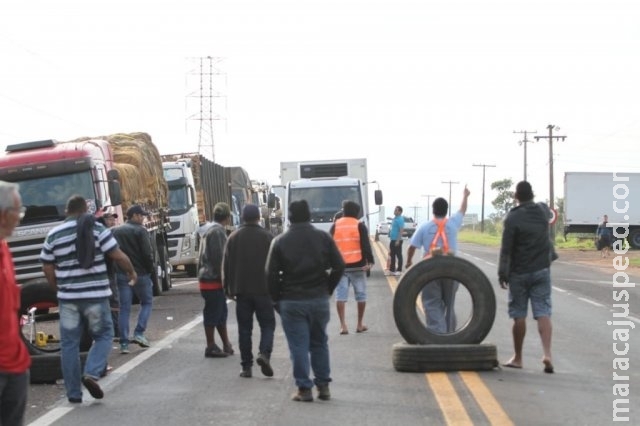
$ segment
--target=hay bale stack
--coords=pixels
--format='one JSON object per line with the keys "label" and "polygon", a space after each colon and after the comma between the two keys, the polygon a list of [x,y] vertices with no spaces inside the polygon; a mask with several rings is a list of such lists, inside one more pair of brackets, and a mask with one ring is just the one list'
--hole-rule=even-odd
{"label": "hay bale stack", "polygon": [[153,211],[166,206],[167,202],[168,187],[163,175],[162,160],[157,148],[153,143],[149,134],[141,132],[121,133],[104,136],[79,138],[70,142],[79,142],[91,139],[102,139],[108,141],[114,154],[114,166],[120,175],[120,182],[122,193],[122,207],[125,212],[132,204],[141,204],[147,209]]}

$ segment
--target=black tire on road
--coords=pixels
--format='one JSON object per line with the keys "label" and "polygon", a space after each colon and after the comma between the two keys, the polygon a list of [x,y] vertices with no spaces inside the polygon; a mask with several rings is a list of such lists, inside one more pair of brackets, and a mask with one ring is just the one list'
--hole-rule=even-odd
{"label": "black tire on road", "polygon": [[392,348],[392,360],[395,370],[401,372],[415,372],[458,371],[468,371],[491,370],[498,366],[496,345],[490,344],[442,344],[415,345],[404,343],[395,343]]}
{"label": "black tire on road", "polygon": [[[61,366],[61,360],[59,354],[44,354],[32,358],[32,363],[30,369],[30,382],[34,384],[55,384],[56,381],[63,378]],[[87,352],[81,352],[80,354],[82,369],[87,358]]]}
{"label": "black tire on road", "polygon": [[632,229],[628,237],[628,241],[631,247],[635,249],[640,249],[640,228],[638,229]]}
{"label": "black tire on road", "polygon": [[[428,259],[422,260],[413,266],[402,276],[395,293],[393,303],[393,312],[396,325],[400,333],[409,344],[478,344],[487,336],[495,320],[496,308],[495,294],[488,277],[476,266],[463,258],[452,256],[435,256]],[[439,279],[450,279],[458,282],[469,291],[472,302],[472,314],[466,324],[462,324],[455,332],[444,334],[438,334],[428,330],[417,314],[416,302],[422,289],[430,282]]]}
{"label": "black tire on road", "polygon": [[163,290],[162,281],[162,266],[161,259],[159,254],[158,247],[152,245],[152,249],[154,250],[154,254],[153,258],[155,262],[154,266],[152,275],[151,273],[151,277],[153,288],[153,297],[162,295]]}
{"label": "black tire on road", "polygon": [[169,255],[166,246],[162,246],[160,251],[161,255],[161,265],[163,265],[162,278],[161,283],[162,281],[162,288],[163,292],[169,291],[172,288],[171,267]]}
{"label": "black tire on road", "polygon": [[[58,306],[57,292],[48,285],[47,281],[43,278],[21,286],[21,308],[17,316],[28,315],[28,310],[32,307],[36,307],[36,322],[38,314],[46,314]],[[54,354],[55,356],[59,356],[59,348],[52,350],[43,350],[33,344],[28,337],[23,334],[23,329],[21,326],[20,331],[21,337],[28,349],[30,355]],[[80,351],[88,351],[92,343],[92,338],[85,328],[80,344]]]}

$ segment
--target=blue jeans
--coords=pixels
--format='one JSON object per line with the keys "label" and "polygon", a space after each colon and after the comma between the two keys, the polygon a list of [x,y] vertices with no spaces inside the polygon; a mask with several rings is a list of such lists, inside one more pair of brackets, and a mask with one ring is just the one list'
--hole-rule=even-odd
{"label": "blue jeans", "polygon": [[455,298],[459,283],[449,279],[442,279],[429,282],[423,289],[421,294],[423,307],[425,311],[427,329],[439,334],[452,333],[456,330],[457,322],[455,311]]}
{"label": "blue jeans", "polygon": [[113,327],[108,298],[99,299],[59,300],[60,329],[61,341],[61,364],[65,387],[68,398],[82,399],[81,378],[80,342],[86,326],[94,342],[88,353],[84,369],[84,375],[99,379],[106,367],[113,340]]}
{"label": "blue jeans", "polygon": [[366,272],[362,270],[356,271],[346,271],[341,278],[336,288],[335,295],[336,301],[344,302],[348,302],[348,292],[350,283],[353,287],[355,300],[358,302],[366,302],[367,299],[366,286],[367,281],[366,276]]}
{"label": "blue jeans", "polygon": [[[314,384],[319,385],[324,385],[331,382],[330,373],[330,360],[328,344],[328,337],[326,331],[330,316],[329,296],[314,299],[298,300],[282,300],[278,302],[282,326],[286,336],[293,366],[293,374],[297,388],[312,388]],[[313,381],[309,378],[311,367],[315,377]]]}
{"label": "blue jeans", "polygon": [[259,352],[269,358],[270,358],[273,346],[275,326],[276,322],[272,299],[267,295],[237,295],[236,300],[236,314],[238,327],[239,341],[239,347],[241,355],[241,363],[242,367],[251,367],[253,363],[252,343],[253,319],[254,312],[260,328],[260,333]]}
{"label": "blue jeans", "polygon": [[134,335],[143,335],[145,331],[151,314],[153,301],[153,285],[149,274],[142,274],[138,275],[138,279],[133,287],[128,284],[129,280],[126,274],[118,273],[117,278],[118,288],[120,300],[119,326],[120,334],[120,343],[129,343],[129,324],[133,295],[135,293],[140,302],[140,311],[138,315],[137,324],[134,330]]}
{"label": "blue jeans", "polygon": [[510,318],[526,318],[528,309],[528,301],[530,300],[534,319],[551,316],[551,280],[549,267],[534,272],[518,274],[512,273],[509,277],[509,287],[508,312]]}

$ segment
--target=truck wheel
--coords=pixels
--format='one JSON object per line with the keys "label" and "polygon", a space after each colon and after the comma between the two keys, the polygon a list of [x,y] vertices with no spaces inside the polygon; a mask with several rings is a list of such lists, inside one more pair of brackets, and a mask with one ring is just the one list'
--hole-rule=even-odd
{"label": "truck wheel", "polygon": [[462,371],[492,370],[498,366],[496,345],[490,344],[438,344],[416,345],[404,343],[395,343],[392,348],[392,362],[396,371],[405,372],[411,372]]}
{"label": "truck wheel", "polygon": [[172,267],[170,263],[167,247],[163,247],[161,253],[163,253],[161,258],[164,268],[162,271],[162,288],[163,292],[168,291],[172,288],[172,284],[171,271]]}
{"label": "truck wheel", "polygon": [[[36,355],[51,354],[59,357],[60,345],[60,332],[58,303],[56,291],[49,286],[45,279],[40,279],[21,286],[21,307],[18,313],[20,324],[20,334],[31,356]],[[89,333],[85,328],[80,344],[80,351],[88,351],[92,343],[92,339]],[[36,307],[33,317],[34,323],[24,322],[25,315],[28,319],[29,309]],[[38,332],[46,337],[46,344],[36,345]]]}
{"label": "truck wheel", "polygon": [[198,271],[197,264],[188,264],[190,265],[185,265],[185,270],[188,276],[191,277],[197,277]]}
{"label": "truck wheel", "polygon": [[640,249],[640,229],[632,229],[628,237],[628,241],[631,247],[635,249]]}
{"label": "truck wheel", "polygon": [[[33,384],[55,384],[57,380],[63,379],[60,356],[57,354],[43,354],[39,356],[33,357],[30,369],[30,382]],[[86,352],[80,352],[81,368],[83,369],[88,353]]]}
{"label": "truck wheel", "polygon": [[153,287],[153,297],[162,295],[163,288],[162,285],[162,271],[163,273],[161,259],[159,254],[157,246],[153,246],[155,266],[154,271],[151,276]]}
{"label": "truck wheel", "polygon": [[[495,294],[490,282],[484,273],[476,266],[467,260],[453,256],[435,256],[428,259],[422,260],[410,268],[402,277],[396,289],[393,302],[393,310],[395,323],[400,333],[409,344],[478,344],[487,336],[494,322],[496,311],[496,303]],[[471,318],[453,333],[441,334],[430,331],[418,316],[417,301],[423,288],[431,281],[443,279],[457,281],[467,289],[471,298]]]}

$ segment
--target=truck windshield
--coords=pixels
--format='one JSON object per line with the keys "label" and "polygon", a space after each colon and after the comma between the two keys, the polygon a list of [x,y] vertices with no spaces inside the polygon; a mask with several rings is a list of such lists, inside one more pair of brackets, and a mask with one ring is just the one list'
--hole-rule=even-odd
{"label": "truck windshield", "polygon": [[65,219],[65,210],[67,201],[71,195],[78,194],[84,197],[87,201],[90,213],[94,213],[96,209],[95,195],[90,170],[77,173],[39,178],[18,182],[23,205],[26,207],[25,217],[21,221],[21,225],[58,220]]}
{"label": "truck windshield", "polygon": [[178,215],[183,214],[188,211],[189,207],[188,202],[188,195],[187,190],[189,189],[185,186],[173,189],[169,189],[169,215]]}
{"label": "truck windshield", "polygon": [[335,215],[341,208],[343,200],[349,200],[358,203],[361,207],[359,218],[362,218],[362,199],[359,187],[355,186],[336,186],[334,187],[319,187],[297,188],[291,188],[290,193],[289,202],[297,201],[302,199],[306,200],[309,205],[311,213],[311,222],[315,223],[332,222]]}

